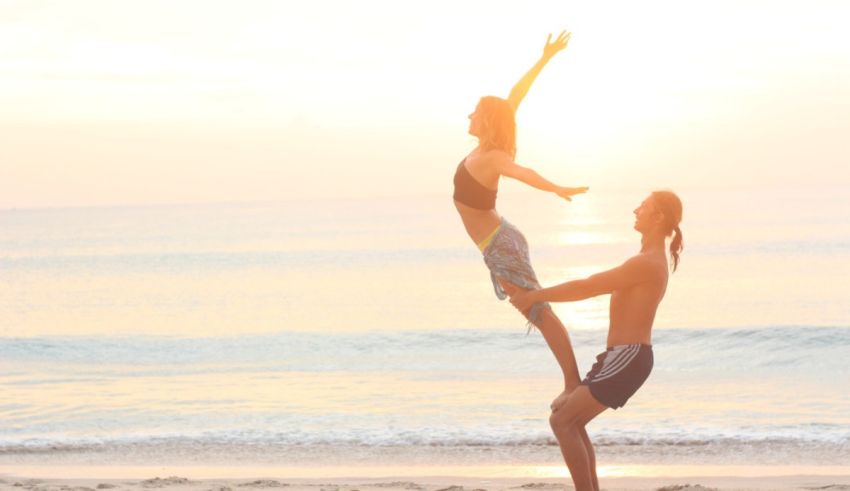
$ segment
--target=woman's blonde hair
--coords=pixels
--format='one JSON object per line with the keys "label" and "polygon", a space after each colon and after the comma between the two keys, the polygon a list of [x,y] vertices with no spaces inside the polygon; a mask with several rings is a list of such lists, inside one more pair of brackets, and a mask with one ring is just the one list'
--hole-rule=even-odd
{"label": "woman's blonde hair", "polygon": [[479,144],[483,150],[499,149],[514,157],[516,153],[516,126],[514,109],[507,100],[493,96],[485,96],[480,99],[476,112],[481,116],[480,123]]}

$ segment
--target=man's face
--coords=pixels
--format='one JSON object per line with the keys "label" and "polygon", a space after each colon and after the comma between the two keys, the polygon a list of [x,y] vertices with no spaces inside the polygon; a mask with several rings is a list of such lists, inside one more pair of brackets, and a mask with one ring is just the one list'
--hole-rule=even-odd
{"label": "man's face", "polygon": [[650,231],[655,227],[660,224],[663,218],[663,214],[655,207],[652,197],[650,196],[643,201],[638,208],[634,209],[635,218],[634,229],[642,233],[646,233]]}

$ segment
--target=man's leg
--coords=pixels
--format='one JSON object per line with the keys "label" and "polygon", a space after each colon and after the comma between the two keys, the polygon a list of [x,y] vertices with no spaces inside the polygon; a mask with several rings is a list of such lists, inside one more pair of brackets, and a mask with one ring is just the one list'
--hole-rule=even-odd
{"label": "man's leg", "polygon": [[582,426],[580,431],[585,447],[585,449],[588,455],[588,459],[591,472],[591,476],[594,490],[599,491],[598,477],[596,467],[595,452],[591,442],[584,426]]}
{"label": "man's leg", "polygon": [[594,399],[587,386],[579,386],[559,409],[555,410],[550,417],[550,423],[558,441],[564,458],[573,480],[576,491],[595,491],[598,487],[598,481],[595,477],[595,455],[590,441],[584,428],[587,423],[608,408]]}

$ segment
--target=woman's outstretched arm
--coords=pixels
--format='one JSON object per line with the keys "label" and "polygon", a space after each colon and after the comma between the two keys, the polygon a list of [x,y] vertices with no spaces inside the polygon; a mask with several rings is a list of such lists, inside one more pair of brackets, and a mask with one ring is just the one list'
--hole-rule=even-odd
{"label": "woman's outstretched arm", "polygon": [[553,56],[566,47],[571,37],[571,32],[562,31],[554,42],[551,42],[551,33],[549,35],[541,57],[536,63],[515,85],[512,89],[508,98],[509,102],[516,112],[520,103],[528,92],[531,86],[543,68]]}
{"label": "woman's outstretched arm", "polygon": [[534,188],[549,192],[552,192],[565,199],[571,200],[571,196],[585,192],[590,188],[586,187],[566,187],[557,185],[546,179],[532,169],[515,163],[511,157],[506,153],[502,152],[491,152],[490,158],[492,158],[496,170],[500,175],[512,178],[520,181]]}

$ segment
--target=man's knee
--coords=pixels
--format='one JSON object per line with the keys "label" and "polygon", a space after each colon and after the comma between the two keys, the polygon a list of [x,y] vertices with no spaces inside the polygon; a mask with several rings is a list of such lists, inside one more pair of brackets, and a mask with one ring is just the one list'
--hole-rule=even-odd
{"label": "man's knee", "polygon": [[580,435],[581,426],[575,416],[564,410],[551,412],[549,419],[550,426],[557,437],[565,436],[571,436]]}

